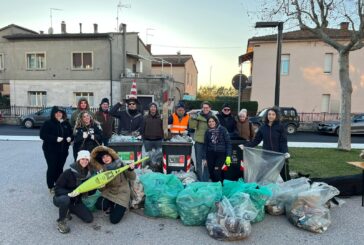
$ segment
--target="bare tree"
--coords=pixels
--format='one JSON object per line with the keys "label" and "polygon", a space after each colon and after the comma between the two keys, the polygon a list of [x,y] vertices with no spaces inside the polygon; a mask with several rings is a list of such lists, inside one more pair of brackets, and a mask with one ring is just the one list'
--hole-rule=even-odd
{"label": "bare tree", "polygon": [[[261,15],[265,20],[270,19],[284,21],[286,26],[290,28],[298,27],[301,29],[305,29],[313,33],[316,37],[334,48],[338,53],[339,71],[339,75],[341,91],[341,102],[340,106],[341,112],[339,134],[338,145],[338,149],[350,151],[351,147],[351,135],[350,131],[351,119],[351,106],[352,84],[349,72],[349,56],[350,52],[363,48],[362,36],[363,36],[363,0],[279,0],[274,2],[265,0],[260,9]],[[337,39],[329,34],[329,26],[337,26],[341,22],[348,22],[351,30],[347,31],[349,38],[345,41]]]}

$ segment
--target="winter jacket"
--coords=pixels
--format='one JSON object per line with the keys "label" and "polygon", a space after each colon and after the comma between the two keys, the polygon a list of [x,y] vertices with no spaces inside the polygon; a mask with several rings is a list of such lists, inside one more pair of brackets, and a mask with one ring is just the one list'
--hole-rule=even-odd
{"label": "winter jacket", "polygon": [[[63,122],[58,121],[55,117],[55,112],[60,110],[58,107],[54,106],[51,111],[51,118],[45,122],[40,130],[40,137],[43,141],[42,148],[44,152],[52,154],[63,153],[68,153],[70,143],[65,140],[69,137],[73,140],[72,130],[71,126],[66,118],[66,114],[65,111],[61,110],[63,115]],[[60,142],[57,142],[57,137],[61,137],[64,139]]]}
{"label": "winter jacket", "polygon": [[143,116],[140,112],[136,111],[137,112],[132,112],[128,110],[119,111],[120,107],[121,107],[120,103],[116,103],[111,109],[110,111],[110,115],[119,119],[118,132],[116,133],[120,134],[125,132],[129,134],[135,131],[140,132],[143,121]]}
{"label": "winter jacket", "polygon": [[[61,174],[56,183],[55,188],[55,196],[68,195],[66,194],[70,193],[86,180],[91,177],[90,171],[86,168],[87,169],[82,169],[82,168],[79,164],[75,162],[75,163],[71,164],[69,169],[68,169]],[[81,195],[75,197],[71,197],[71,203],[80,203],[81,201]],[[84,194],[82,195],[86,195],[88,194]]]}
{"label": "winter jacket", "polygon": [[[219,152],[224,153],[228,156],[232,156],[232,148],[231,141],[229,135],[229,134],[226,128],[220,125],[217,125],[217,127],[213,129],[208,129],[205,134],[204,141],[205,154],[209,151]],[[206,159],[206,155],[202,157],[204,158],[202,159]]]}
{"label": "winter jacket", "polygon": [[[102,144],[102,131],[100,125],[91,121],[90,125],[88,126],[83,125],[75,129],[74,144],[74,149],[77,153],[80,150],[87,150],[91,152],[95,147],[101,144]],[[83,133],[85,132],[89,133],[88,134],[87,138],[83,139]],[[91,135],[94,135],[94,139],[92,139]]]}
{"label": "winter jacket", "polygon": [[[88,102],[86,98],[80,98],[78,102],[77,109],[77,110],[73,112],[71,118],[70,123],[73,129],[75,127],[76,123],[77,120],[80,113],[84,111],[87,111],[89,115],[90,115],[93,119],[94,115],[90,110],[90,108]],[[82,101],[85,101],[87,104],[87,106],[85,110],[81,110],[80,107],[80,105]]]}
{"label": "winter jacket", "polygon": [[[102,196],[107,199],[126,208],[129,208],[131,194],[130,185],[129,181],[135,180],[136,176],[134,170],[126,170],[115,178],[104,187],[105,188],[100,189]],[[114,162],[110,164],[116,165],[116,169],[125,165],[120,161],[118,154],[112,149],[104,146],[98,146],[92,151],[91,156],[91,166],[93,170],[99,171],[103,171],[108,170],[105,165],[101,163],[100,157],[98,155],[103,152],[107,152],[112,158]]]}
{"label": "winter jacket", "polygon": [[236,125],[236,121],[234,117],[231,114],[227,115],[226,115],[221,112],[217,114],[217,118],[218,118],[220,125],[226,128],[229,134],[235,134],[237,131]]}
{"label": "winter jacket", "polygon": [[187,114],[180,118],[177,114],[178,113],[173,113],[168,119],[168,128],[172,134],[187,134],[188,132],[189,115]]}
{"label": "winter jacket", "polygon": [[262,140],[263,142],[263,149],[277,152],[284,153],[288,152],[287,139],[286,131],[284,127],[279,121],[274,121],[276,122],[273,122],[272,126],[266,123],[261,126],[258,131],[253,141],[247,143],[244,145],[250,147],[254,147],[257,146]]}
{"label": "winter jacket", "polygon": [[112,135],[114,130],[115,122],[114,118],[110,115],[109,111],[104,112],[101,108],[95,114],[95,120],[100,123],[102,129],[103,135],[103,139],[107,139],[111,138]]}
{"label": "winter jacket", "polygon": [[236,124],[238,132],[239,137],[243,139],[248,141],[252,141],[255,136],[255,132],[252,125],[247,118],[244,122],[242,122],[239,120],[237,120],[237,124]]}
{"label": "winter jacket", "polygon": [[205,135],[205,133],[208,128],[207,122],[207,118],[212,115],[212,112],[209,112],[208,115],[201,115],[202,112],[196,115],[190,115],[189,126],[191,129],[195,129],[194,136],[194,138],[195,142],[200,143],[204,143]]}
{"label": "winter jacket", "polygon": [[163,125],[160,114],[157,111],[157,114],[153,116],[150,113],[144,118],[143,123],[141,129],[141,133],[143,137],[143,139],[148,140],[159,140],[163,139],[164,134],[163,131]]}

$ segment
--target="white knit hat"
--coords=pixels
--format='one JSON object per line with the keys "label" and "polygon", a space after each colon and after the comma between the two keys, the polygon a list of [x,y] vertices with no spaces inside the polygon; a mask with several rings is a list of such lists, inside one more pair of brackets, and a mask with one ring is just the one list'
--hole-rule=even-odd
{"label": "white knit hat", "polygon": [[78,160],[85,158],[89,160],[90,162],[90,152],[86,150],[82,150],[78,152],[76,161],[80,161]]}

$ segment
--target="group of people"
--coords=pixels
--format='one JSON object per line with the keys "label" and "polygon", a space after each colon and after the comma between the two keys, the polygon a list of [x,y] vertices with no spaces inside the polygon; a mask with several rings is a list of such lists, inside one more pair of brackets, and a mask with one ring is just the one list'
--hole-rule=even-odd
{"label": "group of people", "polygon": [[[61,233],[66,233],[70,230],[65,221],[70,218],[70,212],[86,222],[92,222],[93,218],[92,214],[81,201],[82,197],[71,197],[67,195],[89,177],[102,171],[113,169],[123,166],[116,152],[107,147],[110,139],[115,130],[115,119],[119,120],[116,133],[125,135],[142,136],[144,147],[147,152],[152,150],[161,148],[162,142],[166,137],[163,127],[162,117],[156,103],[150,103],[146,116],[138,108],[139,102],[137,98],[131,98],[115,104],[110,110],[108,98],[102,99],[99,109],[95,114],[91,112],[87,99],[81,98],[78,102],[77,110],[72,114],[71,120],[67,120],[65,111],[61,107],[53,106],[51,114],[51,118],[45,122],[40,131],[40,137],[43,141],[42,147],[47,164],[47,184],[50,192],[54,193],[53,202],[59,208],[58,229]],[[169,136],[178,135],[188,135],[193,133],[196,161],[194,165],[199,180],[216,182],[224,179],[223,169],[231,164],[232,150],[231,139],[241,139],[246,147],[255,147],[263,140],[263,149],[284,153],[288,156],[287,139],[285,129],[279,120],[278,111],[274,108],[269,109],[264,125],[255,133],[254,129],[249,121],[246,109],[242,109],[235,118],[231,113],[231,107],[225,103],[217,115],[213,114],[210,103],[206,101],[201,104],[201,110],[192,110],[187,112],[183,103],[178,103],[175,108],[175,112],[168,117],[168,128]],[[115,179],[100,190],[101,195],[96,202],[96,208],[109,213],[111,223],[119,223],[125,212],[129,208],[130,192],[129,180],[135,179],[134,164],[129,170]],[[67,171],[63,172],[63,168],[67,158],[69,147],[72,143],[74,162]],[[287,163],[281,173],[282,178],[286,180],[290,178]]]}

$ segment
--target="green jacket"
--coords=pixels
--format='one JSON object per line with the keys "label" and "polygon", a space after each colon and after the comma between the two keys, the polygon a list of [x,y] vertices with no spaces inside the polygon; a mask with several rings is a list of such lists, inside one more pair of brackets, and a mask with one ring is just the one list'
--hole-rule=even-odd
{"label": "green jacket", "polygon": [[205,133],[208,129],[207,119],[203,116],[200,114],[196,115],[198,116],[190,116],[189,123],[189,128],[195,129],[194,138],[195,142],[202,143],[204,143],[204,139]]}

